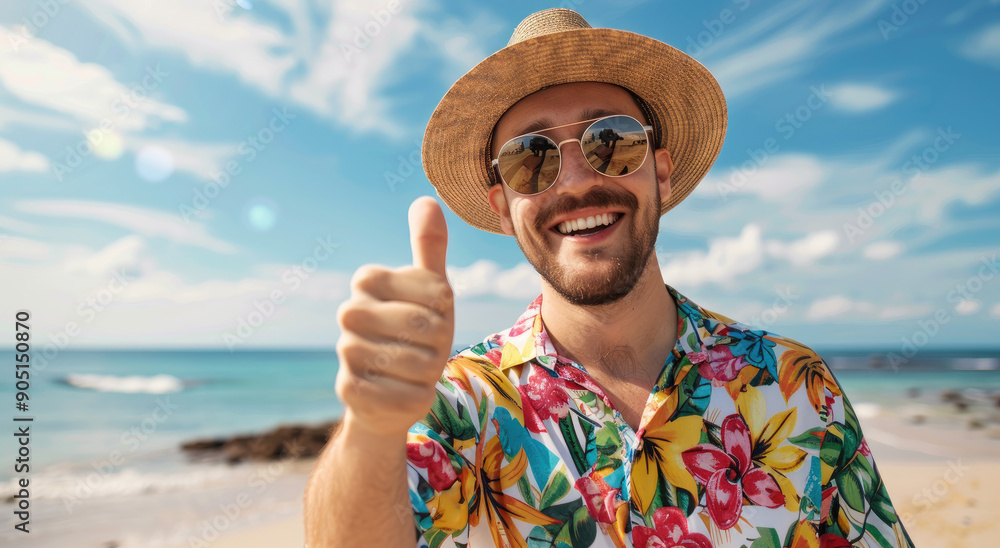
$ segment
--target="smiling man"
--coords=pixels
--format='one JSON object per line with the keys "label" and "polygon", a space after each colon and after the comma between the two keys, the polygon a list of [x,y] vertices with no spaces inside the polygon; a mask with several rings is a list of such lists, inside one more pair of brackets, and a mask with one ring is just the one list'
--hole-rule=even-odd
{"label": "smiling man", "polygon": [[445,275],[447,232],[441,210],[432,199],[419,199],[409,209],[414,266],[394,270],[363,266],[352,280],[352,296],[341,308],[337,391],[346,406],[341,428],[317,464],[306,493],[306,530],[309,546],[508,546],[771,547],[911,546],[875,466],[853,410],[826,364],[808,346],[704,310],[664,283],[654,250],[661,215],[682,201],[711,167],[722,145],[726,123],[725,102],[718,84],[703,66],[666,44],[624,31],[592,28],[574,11],[558,9],[532,14],[517,27],[508,46],[480,63],[450,89],[428,122],[423,166],[447,206],[474,227],[512,236],[543,279],[542,293],[512,326],[449,358],[454,329],[452,294]]}

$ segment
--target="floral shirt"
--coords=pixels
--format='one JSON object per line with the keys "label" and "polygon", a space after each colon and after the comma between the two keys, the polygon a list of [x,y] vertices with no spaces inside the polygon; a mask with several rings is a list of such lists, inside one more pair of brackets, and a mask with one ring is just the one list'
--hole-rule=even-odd
{"label": "floral shirt", "polygon": [[541,297],[534,301],[511,329],[452,356],[438,384],[438,395],[428,415],[410,429],[407,446],[410,495],[420,547],[457,546],[703,548],[908,547],[913,546],[892,505],[851,406],[825,362],[809,348],[793,340],[747,326],[701,308],[667,286],[678,307],[678,339],[646,403],[638,432],[627,424],[583,366],[558,355],[548,337],[540,317]]}

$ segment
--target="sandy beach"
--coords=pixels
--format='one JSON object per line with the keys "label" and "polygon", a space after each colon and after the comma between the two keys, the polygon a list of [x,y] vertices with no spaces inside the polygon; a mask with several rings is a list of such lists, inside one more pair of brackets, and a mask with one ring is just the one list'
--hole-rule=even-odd
{"label": "sandy beach", "polygon": [[302,547],[304,543],[304,531],[301,515],[292,518],[288,518],[278,522],[258,527],[244,532],[236,533],[222,537],[210,545],[214,548],[244,548],[267,547],[275,548],[282,547]]}

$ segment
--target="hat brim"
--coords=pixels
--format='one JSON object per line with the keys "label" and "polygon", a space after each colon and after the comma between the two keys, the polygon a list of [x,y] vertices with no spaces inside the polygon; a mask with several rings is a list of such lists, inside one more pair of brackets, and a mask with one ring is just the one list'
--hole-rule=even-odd
{"label": "hat brim", "polygon": [[600,82],[618,85],[641,97],[657,117],[661,128],[659,147],[669,150],[674,166],[671,176],[671,194],[661,205],[661,215],[685,199],[711,168],[723,145],[727,121],[726,103],[720,85],[705,67],[683,52],[658,40],[622,30],[585,28],[542,35],[506,47],[479,63],[452,86],[432,114],[425,133],[422,150],[422,161],[426,175],[446,204],[460,217],[472,226],[494,233],[502,233],[499,218],[489,205],[487,198],[491,177],[490,139],[496,123],[509,108],[528,95],[555,85],[578,82]]}

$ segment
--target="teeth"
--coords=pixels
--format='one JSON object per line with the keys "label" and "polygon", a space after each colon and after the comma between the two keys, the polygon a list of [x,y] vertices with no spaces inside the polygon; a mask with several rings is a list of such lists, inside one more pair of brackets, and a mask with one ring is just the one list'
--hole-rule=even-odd
{"label": "teeth", "polygon": [[608,214],[604,214],[571,220],[564,221],[557,226],[558,231],[563,234],[568,234],[576,231],[613,224],[621,215],[613,212]]}

